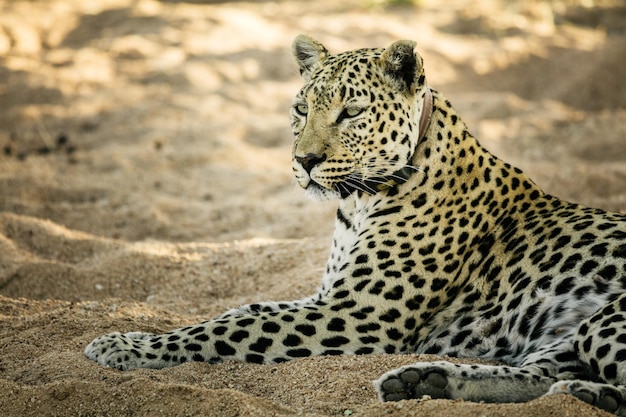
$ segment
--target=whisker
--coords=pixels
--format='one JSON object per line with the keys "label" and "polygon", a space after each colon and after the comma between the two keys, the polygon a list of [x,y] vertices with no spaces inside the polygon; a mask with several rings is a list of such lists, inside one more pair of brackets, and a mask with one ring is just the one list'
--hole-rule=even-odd
{"label": "whisker", "polygon": [[362,185],[364,186],[355,187],[355,189],[356,189],[370,195],[375,195],[377,192],[378,191],[370,187],[366,186]]}
{"label": "whisker", "polygon": [[[376,176],[383,177],[389,177],[394,176],[395,172],[400,171],[404,169],[409,169],[415,172],[426,173],[423,169],[419,167],[411,165],[405,165],[399,164],[395,166],[388,164],[380,164],[377,166],[373,164],[360,165],[362,166],[357,167],[358,172],[364,177],[372,177]],[[389,170],[389,168],[393,168],[394,170],[391,174],[386,174],[383,172]],[[383,169],[376,170],[379,167]]]}
{"label": "whisker", "polygon": [[[396,184],[405,182],[410,172],[405,172],[408,170],[415,172],[425,173],[425,170],[417,166],[404,164],[394,161],[378,161],[374,160],[355,166],[353,171],[342,178],[332,186],[342,197],[346,197],[356,191],[364,192],[371,195],[375,194],[383,188],[392,186]],[[385,174],[391,170],[393,172]]]}
{"label": "whisker", "polygon": [[423,169],[419,167],[413,165],[405,164],[399,164],[383,162],[376,163],[368,163],[360,165],[360,167],[370,169],[381,168],[386,169],[393,168],[397,170],[407,168],[417,171],[423,171]]}
{"label": "whisker", "polygon": [[357,189],[365,192],[372,195],[376,193],[378,191],[367,184],[361,181],[355,181],[351,179],[349,179],[350,183]]}
{"label": "whisker", "polygon": [[378,191],[369,185],[364,182],[361,177],[353,174],[350,174],[345,180],[342,184],[347,188],[350,187],[355,190],[361,191],[367,193],[371,195],[375,194]]}
{"label": "whisker", "polygon": [[409,164],[401,163],[397,161],[391,160],[373,160],[375,161],[368,160],[370,161],[361,161],[363,166],[378,166],[385,167],[401,165],[404,166],[412,166]]}
{"label": "whisker", "polygon": [[360,183],[363,183],[365,181],[376,184],[383,184],[387,183],[389,178],[387,177],[376,177],[366,178],[360,177],[359,180]]}
{"label": "whisker", "polygon": [[338,183],[334,184],[334,187],[336,190],[340,195],[340,196],[345,197],[349,195],[350,194],[350,190],[345,183],[341,182],[343,183]]}
{"label": "whisker", "polygon": [[400,175],[396,174],[392,174],[387,176],[384,178],[390,179],[402,181],[406,181],[407,179],[407,177]]}

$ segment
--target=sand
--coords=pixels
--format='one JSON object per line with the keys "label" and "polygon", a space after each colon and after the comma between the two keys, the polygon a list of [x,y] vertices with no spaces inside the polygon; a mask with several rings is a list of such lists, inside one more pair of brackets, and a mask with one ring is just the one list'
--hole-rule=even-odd
{"label": "sand", "polygon": [[432,357],[409,355],[310,358],[277,365],[192,363],[165,370],[118,371],[96,365],[83,356],[84,346],[96,336],[112,331],[166,331],[212,317],[234,306],[254,301],[296,299],[312,293],[322,275],[330,241],[335,204],[307,202],[291,177],[290,152],[292,139],[287,114],[291,99],[301,85],[289,53],[290,41],[301,31],[313,35],[334,51],[386,45],[399,38],[415,39],[425,60],[430,84],[448,96],[487,149],[525,170],[550,193],[588,205],[626,213],[626,86],[622,69],[626,58],[626,9],[616,1],[601,1],[591,10],[570,2],[447,1],[423,0],[418,7],[398,6],[385,8],[373,1],[257,2],[118,0],[87,2],[79,0],[0,1],[0,415],[5,416],[192,416],[324,416],[339,415],[382,416],[599,416],[603,413],[564,394],[520,404],[484,404],[439,400],[379,404],[370,381],[391,368]]}

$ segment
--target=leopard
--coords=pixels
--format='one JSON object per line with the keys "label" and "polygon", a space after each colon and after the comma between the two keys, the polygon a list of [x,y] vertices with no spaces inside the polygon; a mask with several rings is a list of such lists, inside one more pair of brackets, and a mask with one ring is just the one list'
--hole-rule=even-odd
{"label": "leopard", "polygon": [[477,141],[450,102],[427,83],[423,60],[414,41],[400,40],[385,48],[367,48],[332,54],[323,44],[306,35],[298,35],[291,48],[304,85],[291,103],[290,122],[293,133],[292,168],[296,182],[312,200],[336,200],[337,208],[329,256],[320,286],[311,297],[285,302],[264,301],[234,308],[208,321],[160,334],[137,332],[115,332],[96,338],[85,348],[85,355],[97,363],[124,371],[139,368],[162,368],[195,361],[214,363],[229,361],[270,364],[319,355],[429,354],[438,359],[389,370],[373,383],[381,402],[436,398],[483,402],[525,402],[544,395],[568,394],[616,415],[626,416],[626,215],[578,205],[546,193],[521,170],[495,156]]}

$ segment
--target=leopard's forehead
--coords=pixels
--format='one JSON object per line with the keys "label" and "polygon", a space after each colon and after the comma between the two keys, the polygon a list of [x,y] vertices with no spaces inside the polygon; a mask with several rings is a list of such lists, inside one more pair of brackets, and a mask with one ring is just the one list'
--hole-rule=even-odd
{"label": "leopard's forehead", "polygon": [[332,99],[342,100],[366,94],[363,86],[368,85],[370,88],[377,85],[376,80],[378,76],[377,65],[384,49],[378,48],[365,48],[341,53],[329,56],[312,75],[310,80],[302,89],[298,95],[326,102]]}
{"label": "leopard's forehead", "polygon": [[368,66],[377,62],[385,50],[381,48],[365,48],[339,53],[334,55],[330,55],[323,63],[322,70],[335,71],[340,71],[348,66]]}

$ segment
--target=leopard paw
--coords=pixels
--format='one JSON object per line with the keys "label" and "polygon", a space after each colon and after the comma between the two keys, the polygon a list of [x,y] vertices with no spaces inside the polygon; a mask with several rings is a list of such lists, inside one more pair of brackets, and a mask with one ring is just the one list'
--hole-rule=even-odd
{"label": "leopard paw", "polygon": [[560,381],[553,384],[547,394],[548,395],[563,393],[570,394],[585,402],[608,412],[620,415],[626,415],[626,407],[623,389],[617,387],[612,385],[592,382],[579,380]]}
{"label": "leopard paw", "polygon": [[146,333],[134,332],[123,334],[115,332],[94,339],[85,349],[84,353],[90,359],[102,365],[112,367],[121,370],[128,370],[143,367],[152,367],[149,362],[153,355],[145,352],[148,343],[155,335]]}
{"label": "leopard paw", "polygon": [[443,368],[433,367],[406,366],[389,372],[385,374],[375,382],[375,385],[381,401],[397,401],[407,399],[414,399],[429,398],[433,399],[444,398],[451,398],[448,390],[449,384],[447,372]]}

